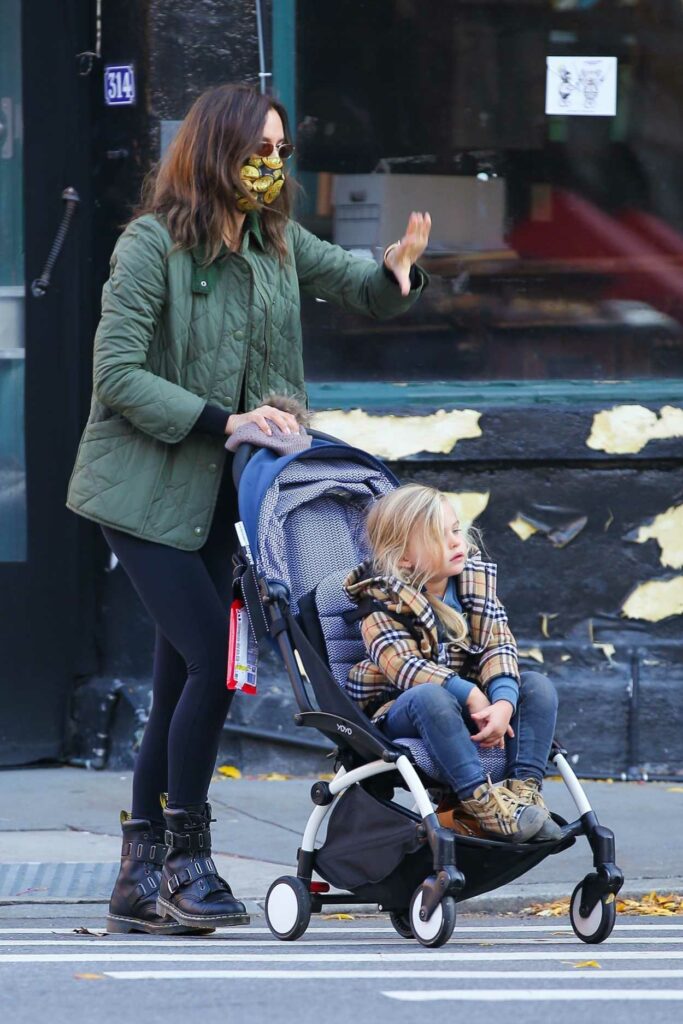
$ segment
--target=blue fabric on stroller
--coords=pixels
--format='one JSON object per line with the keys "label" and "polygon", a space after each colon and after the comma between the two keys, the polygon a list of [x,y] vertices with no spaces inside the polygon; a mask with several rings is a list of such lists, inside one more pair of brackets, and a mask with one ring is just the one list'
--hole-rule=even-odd
{"label": "blue fabric on stroller", "polygon": [[[315,440],[309,450],[282,458],[263,448],[247,463],[239,489],[240,512],[259,571],[268,579],[287,585],[293,610],[304,595],[315,591],[315,603],[324,640],[329,667],[338,684],[343,687],[351,666],[366,656],[358,624],[345,621],[344,613],[354,608],[341,586],[348,572],[369,554],[364,523],[368,503],[397,486],[398,482],[382,463],[360,450]],[[421,739],[409,737],[394,741],[409,750],[414,763],[431,779],[443,783],[440,771]],[[504,750],[477,747],[483,770],[495,783],[506,777],[506,759]]]}

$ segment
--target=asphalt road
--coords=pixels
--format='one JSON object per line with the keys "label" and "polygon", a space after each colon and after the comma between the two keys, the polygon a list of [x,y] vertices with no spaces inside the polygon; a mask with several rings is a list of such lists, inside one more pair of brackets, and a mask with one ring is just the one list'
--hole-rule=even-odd
{"label": "asphalt road", "polygon": [[[105,935],[101,928],[101,907],[6,907],[0,909],[0,1020],[23,1024],[46,1020],[53,1024],[70,1024],[75,1020],[164,1022],[187,1019],[234,1024],[333,1022],[398,1022],[467,1020],[468,1024],[488,1024],[503,1013],[523,1016],[525,1024],[540,1024],[552,1017],[554,1024],[597,1024],[609,1015],[620,1024],[647,1018],[649,1024],[672,1024],[683,1019],[683,920],[675,918],[619,918],[612,936],[601,946],[588,946],[576,940],[566,920],[460,914],[451,942],[435,951],[399,937],[383,914],[338,921],[314,918],[305,936],[293,944],[273,940],[262,918],[255,918],[251,928],[234,929],[203,938]],[[54,910],[53,917],[38,916]]]}

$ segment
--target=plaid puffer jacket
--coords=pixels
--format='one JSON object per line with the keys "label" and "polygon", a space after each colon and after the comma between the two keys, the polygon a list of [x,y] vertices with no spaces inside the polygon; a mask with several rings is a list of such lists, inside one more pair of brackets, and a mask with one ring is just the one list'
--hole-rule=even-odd
{"label": "plaid puffer jacket", "polygon": [[374,721],[381,719],[402,691],[423,683],[443,683],[454,675],[471,680],[485,692],[490,682],[503,675],[519,680],[516,642],[509,628],[506,612],[496,594],[496,565],[482,560],[479,552],[474,549],[457,581],[457,591],[468,626],[468,635],[461,641],[440,642],[435,614],[425,596],[398,578],[374,575],[371,561],[362,563],[345,579],[344,588],[351,601],[359,603],[368,597],[382,606],[364,616],[361,622],[361,633],[369,656],[351,668],[345,689]]}

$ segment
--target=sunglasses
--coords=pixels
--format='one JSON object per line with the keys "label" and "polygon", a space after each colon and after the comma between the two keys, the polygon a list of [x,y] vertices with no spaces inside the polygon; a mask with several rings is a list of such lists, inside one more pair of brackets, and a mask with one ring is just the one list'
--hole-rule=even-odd
{"label": "sunglasses", "polygon": [[253,154],[263,158],[271,156],[274,150],[283,161],[287,160],[291,157],[295,150],[294,145],[287,143],[283,143],[279,145],[274,145],[268,142],[261,142],[254,147]]}

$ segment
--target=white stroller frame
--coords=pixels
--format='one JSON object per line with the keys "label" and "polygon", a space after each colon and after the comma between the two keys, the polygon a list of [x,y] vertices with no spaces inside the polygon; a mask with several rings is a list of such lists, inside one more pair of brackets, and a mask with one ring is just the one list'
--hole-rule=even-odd
{"label": "white stroller frame", "polygon": [[[435,810],[425,785],[407,755],[402,753],[394,763],[376,760],[349,771],[341,766],[328,786],[330,803],[316,805],[309,816],[300,846],[300,860],[304,854],[313,857],[318,834],[323,823],[341,795],[353,785],[392,771],[398,771],[415,802],[415,807],[426,825]],[[590,907],[581,908],[585,898],[584,889],[595,888],[590,875],[574,889],[570,903],[570,920],[575,933],[585,942],[603,941],[611,931],[614,923],[614,891],[607,892]],[[408,929],[425,945],[439,945],[450,936],[456,919],[443,899],[429,914],[425,894],[416,894],[419,898],[412,900],[408,925],[393,913],[392,921],[400,934],[408,935]],[[563,828],[563,838],[584,832],[584,820],[597,823],[595,814],[584,790],[563,752],[558,748],[550,757],[567,788],[577,809],[580,820]],[[293,923],[278,904],[289,887],[284,879],[279,879],[269,890],[266,909],[271,930],[283,938],[282,929],[289,931]],[[353,896],[343,896],[344,901],[353,903]],[[290,900],[290,918],[293,905]]]}

